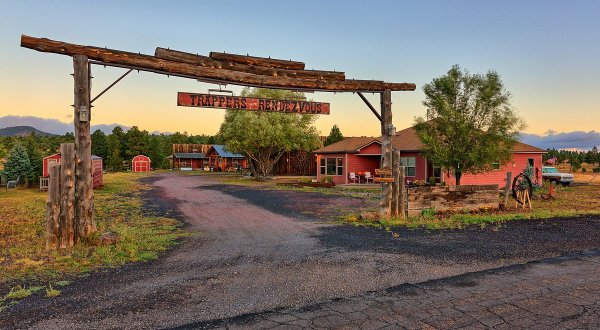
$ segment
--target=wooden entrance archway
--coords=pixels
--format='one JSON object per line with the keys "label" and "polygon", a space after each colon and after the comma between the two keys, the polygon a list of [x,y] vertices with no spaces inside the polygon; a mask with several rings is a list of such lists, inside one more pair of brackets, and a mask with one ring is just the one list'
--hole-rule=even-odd
{"label": "wooden entrance archway", "polygon": [[[306,70],[304,62],[212,52],[207,56],[188,53],[157,47],[154,56],[90,46],[85,46],[42,38],[21,35],[21,46],[39,51],[59,54],[73,57],[74,69],[74,126],[75,138],[74,177],[65,179],[73,190],[74,200],[69,202],[76,207],[68,212],[76,226],[76,238],[85,238],[95,231],[91,169],[91,146],[90,131],[91,103],[120,80],[132,70],[138,70],[193,79],[203,82],[225,85],[229,84],[243,86],[294,90],[299,91],[356,92],[381,122],[382,146],[382,169],[390,172],[392,168],[392,149],[390,136],[396,132],[392,124],[391,91],[414,91],[416,87],[414,83],[395,83],[373,80],[362,80],[346,79],[344,72],[316,70]],[[91,64],[126,68],[130,70],[94,98],[91,98]],[[382,191],[381,212],[388,215],[395,213],[398,207],[399,179],[392,183],[382,183]],[[361,93],[368,92],[380,94],[381,109],[379,114]]]}

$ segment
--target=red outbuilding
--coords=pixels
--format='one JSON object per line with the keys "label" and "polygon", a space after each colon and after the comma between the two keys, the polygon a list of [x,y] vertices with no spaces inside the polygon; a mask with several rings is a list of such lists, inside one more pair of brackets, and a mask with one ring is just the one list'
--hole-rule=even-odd
{"label": "red outbuilding", "polygon": [[[98,188],[103,186],[103,162],[102,158],[94,155],[92,155],[92,171],[93,189]],[[49,177],[49,167],[53,164],[61,164],[61,157],[60,152],[43,158],[42,178],[40,181],[40,189],[47,189],[47,180],[43,180]]]}
{"label": "red outbuilding", "polygon": [[139,156],[135,156],[132,160],[132,172],[136,173],[139,172],[150,172],[151,166],[151,161],[149,157],[142,155],[137,155]]}

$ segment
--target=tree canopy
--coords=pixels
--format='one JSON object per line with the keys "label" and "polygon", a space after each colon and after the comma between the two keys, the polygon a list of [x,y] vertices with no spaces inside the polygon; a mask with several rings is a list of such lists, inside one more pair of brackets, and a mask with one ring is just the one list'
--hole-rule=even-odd
{"label": "tree canopy", "polygon": [[[311,151],[319,145],[318,133],[314,124],[315,117],[311,115],[288,114],[268,112],[257,112],[233,110],[228,110],[218,135],[223,139],[227,150],[238,153],[243,154],[251,160],[251,167],[254,174],[257,178],[269,175],[274,165],[286,151],[298,150]],[[305,100],[304,94],[292,91],[255,88],[243,88],[241,95],[262,98]]]}
{"label": "tree canopy", "polygon": [[503,163],[510,160],[520,130],[524,129],[525,125],[512,108],[509,93],[505,88],[498,73],[490,70],[485,74],[472,74],[455,64],[447,73],[424,86],[425,99],[423,103],[427,109],[426,118],[416,118],[416,131],[424,146],[422,152],[429,161],[446,169],[454,171],[457,186],[463,173],[481,173],[491,169],[493,163]]}
{"label": "tree canopy", "polygon": [[337,142],[341,141],[345,138],[344,137],[336,123],[334,124],[328,136],[327,137],[324,142],[324,146],[327,146]]}
{"label": "tree canopy", "polygon": [[14,144],[11,150],[8,155],[6,160],[3,165],[4,166],[3,173],[7,180],[15,180],[20,177],[21,182],[28,181],[30,178],[32,172],[32,168],[27,151],[25,147],[19,143]]}

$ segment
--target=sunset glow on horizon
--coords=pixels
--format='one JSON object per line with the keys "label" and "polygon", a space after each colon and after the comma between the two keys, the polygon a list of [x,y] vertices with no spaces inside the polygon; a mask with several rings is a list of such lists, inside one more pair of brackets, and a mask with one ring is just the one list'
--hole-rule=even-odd
{"label": "sunset glow on horizon", "polygon": [[[31,116],[71,122],[73,97],[72,62],[70,57],[33,51],[19,46],[21,34],[153,55],[156,46],[206,55],[211,51],[216,51],[304,61],[308,69],[345,71],[347,79],[366,79],[417,83],[416,92],[393,92],[393,121],[398,130],[411,126],[415,117],[424,115],[422,86],[457,64],[473,73],[498,72],[513,97],[512,104],[528,125],[526,132],[541,135],[550,130],[560,132],[600,130],[600,91],[599,40],[600,23],[595,17],[600,5],[595,1],[569,3],[554,1],[510,1],[495,3],[464,1],[421,4],[398,2],[382,2],[377,6],[365,7],[354,1],[325,2],[313,1],[293,5],[294,16],[303,18],[296,23],[283,15],[292,9],[287,2],[260,1],[251,6],[246,2],[210,3],[182,2],[175,5],[149,1],[144,6],[134,3],[111,2],[103,4],[29,1],[21,2],[0,1],[0,33],[2,73],[0,80],[0,116]],[[144,72],[133,72],[95,102],[92,111],[92,124],[118,124],[138,127],[150,131],[216,134],[224,116],[225,110],[177,107],[177,92],[205,93],[216,85]],[[331,104],[331,114],[317,117],[316,126],[325,136],[335,123],[345,136],[375,136],[380,134],[379,122],[357,95],[350,93],[308,93],[306,98]],[[92,66],[92,97],[124,73],[125,69]],[[378,95],[366,94],[372,104],[379,107]],[[228,15],[197,15],[201,12],[222,12]],[[226,87],[238,94],[242,87],[230,86]]]}

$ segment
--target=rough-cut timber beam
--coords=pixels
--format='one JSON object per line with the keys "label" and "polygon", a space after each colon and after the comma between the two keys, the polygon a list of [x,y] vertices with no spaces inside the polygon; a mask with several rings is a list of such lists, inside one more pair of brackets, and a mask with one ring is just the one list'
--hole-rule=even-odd
{"label": "rough-cut timber beam", "polygon": [[302,70],[305,68],[305,64],[302,62],[287,60],[276,59],[257,57],[245,55],[232,54],[215,52],[210,52],[210,58],[217,60],[235,62],[243,64],[251,65],[255,65],[276,68],[296,70]]}
{"label": "rough-cut timber beam", "polygon": [[155,56],[161,59],[201,66],[243,72],[260,75],[289,77],[296,78],[315,78],[323,80],[345,80],[345,74],[342,72],[315,70],[293,70],[253,65],[242,64],[237,62],[216,60],[206,56],[194,54],[173,50],[158,47],[155,52]]}
{"label": "rough-cut timber beam", "polygon": [[363,80],[347,80],[343,81],[273,76],[265,76],[217,68],[205,67],[160,59],[152,56],[88,46],[84,46],[41,38],[37,38],[23,35],[21,39],[21,46],[35,50],[72,56],[77,55],[85,55],[91,60],[116,66],[134,68],[138,70],[144,70],[167,75],[174,75],[206,81],[211,81],[237,85],[295,90],[294,89],[322,91],[345,92],[355,91],[372,92],[381,92],[387,89],[394,91],[415,91],[415,84],[409,83],[388,83],[379,81]]}

